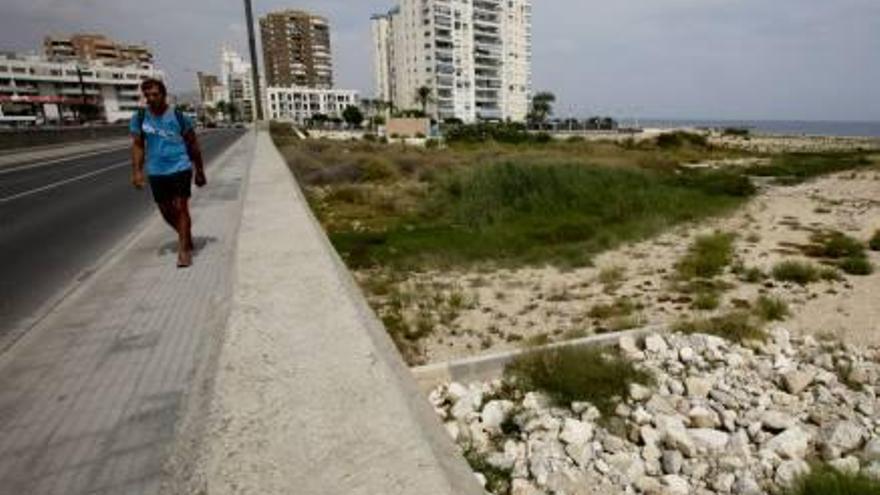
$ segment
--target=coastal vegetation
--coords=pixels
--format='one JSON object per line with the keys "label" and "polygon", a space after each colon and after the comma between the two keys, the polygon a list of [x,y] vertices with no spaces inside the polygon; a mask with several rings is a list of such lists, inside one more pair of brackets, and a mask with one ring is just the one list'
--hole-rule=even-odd
{"label": "coastal vegetation", "polygon": [[[299,181],[314,212],[409,364],[417,365],[493,349],[506,350],[524,345],[537,345],[651,324],[680,322],[676,327],[686,332],[714,333],[735,341],[764,339],[767,322],[799,317],[801,302],[790,294],[800,285],[844,279],[847,274],[872,272],[867,249],[880,244],[839,232],[832,222],[808,225],[801,218],[782,218],[783,240],[777,240],[763,213],[742,208],[763,188],[783,188],[844,167],[868,179],[875,175],[862,153],[813,153],[802,163],[796,153],[759,153],[719,147],[684,133],[669,140],[654,139],[607,141],[556,139],[515,124],[449,124],[444,141],[435,140],[425,148],[374,139],[339,141],[297,138],[290,129],[275,125],[274,139]],[[809,210],[837,211],[838,199],[817,197]],[[850,290],[849,283],[828,286],[827,294]]]}
{"label": "coastal vegetation", "polygon": [[782,495],[880,495],[880,481],[870,478],[864,474],[844,472],[826,465],[815,465],[809,473],[800,477],[789,489],[784,491]]}
{"label": "coastal vegetation", "polygon": [[520,136],[529,134],[511,125],[469,127],[453,140],[458,144],[443,149],[429,150],[367,142],[292,141],[282,136],[278,143],[296,174],[307,187],[309,200],[338,250],[350,265],[357,268],[379,265],[412,268],[471,265],[475,264],[584,266],[597,253],[625,242],[651,237],[674,225],[724,213],[743,203],[756,191],[744,175],[724,171],[683,168],[680,164],[728,156],[734,152],[687,146],[667,150],[654,143],[632,146],[609,143],[584,143],[520,141]]}
{"label": "coastal vegetation", "polygon": [[628,396],[630,385],[651,386],[654,378],[647,372],[638,368],[629,360],[617,352],[594,348],[583,348],[569,347],[559,349],[539,350],[525,353],[505,367],[505,379],[516,388],[522,390],[539,390],[547,394],[556,404],[569,405],[573,402],[589,402],[602,412],[605,417],[610,416],[617,401]]}

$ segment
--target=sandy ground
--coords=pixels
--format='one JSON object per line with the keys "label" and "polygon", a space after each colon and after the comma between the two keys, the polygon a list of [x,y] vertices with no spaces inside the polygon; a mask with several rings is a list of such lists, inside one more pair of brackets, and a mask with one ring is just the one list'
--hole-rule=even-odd
{"label": "sandy ground", "polygon": [[695,133],[705,135],[711,145],[727,148],[762,153],[791,152],[808,152],[870,150],[880,150],[880,138],[872,137],[814,136],[755,134],[745,137],[724,135],[719,132],[690,128],[670,129],[646,128],[638,133],[617,133],[612,131],[590,132],[558,132],[553,136],[561,140],[574,136],[578,136],[588,141],[611,141],[622,142],[631,139],[637,142],[653,140],[663,134],[676,131]]}
{"label": "sandy ground", "polygon": [[880,149],[880,139],[868,137],[809,136],[763,135],[755,135],[747,137],[724,136],[713,132],[709,137],[709,142],[713,145],[756,152],[816,152],[831,151],[876,150]]}
{"label": "sandy ground", "polygon": [[[785,259],[808,259],[791,245],[806,244],[813,230],[837,230],[866,242],[880,225],[880,171],[832,175],[796,186],[764,185],[759,195],[735,213],[697,225],[681,226],[649,241],[625,246],[598,256],[593,267],[563,272],[552,267],[488,272],[427,273],[413,274],[397,286],[417,300],[443,301],[455,297],[466,302],[445,324],[438,315],[432,334],[422,340],[423,352],[415,364],[450,360],[478,354],[517,348],[527,338],[558,340],[637,326],[672,323],[687,318],[708,316],[747,306],[762,294],[781,298],[789,304],[792,316],[781,324],[792,331],[835,336],[853,344],[880,345],[880,270],[869,276],[844,276],[843,281],[814,283],[805,287],[767,280],[756,283],[741,282],[732,272],[719,277],[732,287],[722,295],[720,308],[712,311],[694,310],[689,298],[672,288],[676,264],[684,255],[696,236],[715,231],[736,233],[736,259],[747,267],[756,267],[768,274],[775,263]],[[602,320],[588,315],[596,305],[611,303],[624,296],[641,306],[632,316]],[[618,283],[608,283],[609,274],[616,269],[622,276]],[[869,251],[869,259],[880,269],[880,253]],[[423,303],[423,307],[440,314],[442,304]]]}

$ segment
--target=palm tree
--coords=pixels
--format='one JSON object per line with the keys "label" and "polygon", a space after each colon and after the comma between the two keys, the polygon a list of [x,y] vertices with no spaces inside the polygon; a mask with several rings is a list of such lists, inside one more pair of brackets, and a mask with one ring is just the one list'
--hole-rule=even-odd
{"label": "palm tree", "polygon": [[370,120],[374,130],[376,126],[384,124],[388,117],[387,112],[391,107],[391,102],[376,98],[378,99],[370,100],[373,111]]}
{"label": "palm tree", "polygon": [[552,105],[556,100],[555,94],[548,92],[539,92],[532,97],[532,105],[529,117],[529,120],[541,124],[545,123],[548,117],[552,115],[553,111]]}
{"label": "palm tree", "polygon": [[427,86],[422,86],[417,89],[416,94],[416,99],[420,104],[422,108],[422,112],[427,116],[427,105],[433,100],[432,93],[432,89]]}
{"label": "palm tree", "polygon": [[379,99],[373,100],[374,107],[377,113],[383,113],[387,110],[391,108],[391,103],[387,101]]}

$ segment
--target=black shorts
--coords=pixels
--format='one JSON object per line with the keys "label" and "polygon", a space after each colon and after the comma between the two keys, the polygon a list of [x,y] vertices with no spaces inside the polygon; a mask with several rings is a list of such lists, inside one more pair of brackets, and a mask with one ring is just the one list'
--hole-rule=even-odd
{"label": "black shorts", "polygon": [[149,180],[150,186],[154,199],[157,203],[164,203],[176,198],[191,198],[192,169],[179,172],[166,175],[157,175],[149,176]]}

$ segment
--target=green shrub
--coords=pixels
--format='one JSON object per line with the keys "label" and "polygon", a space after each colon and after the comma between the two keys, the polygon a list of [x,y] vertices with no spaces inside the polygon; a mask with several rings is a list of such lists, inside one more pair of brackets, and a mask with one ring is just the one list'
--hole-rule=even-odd
{"label": "green shrub", "polygon": [[630,383],[649,385],[653,384],[653,378],[648,372],[637,369],[634,364],[617,354],[605,350],[593,348],[570,348],[543,350],[523,354],[505,367],[505,378],[523,391],[541,391],[547,394],[559,405],[568,405],[574,401],[587,401],[594,405],[606,416],[610,416],[615,405],[619,399],[627,397]]}
{"label": "green shrub", "polygon": [[436,139],[431,138],[426,140],[425,145],[426,149],[435,149],[439,148],[440,142]]}
{"label": "green shrub", "polygon": [[687,145],[703,148],[708,147],[708,142],[706,137],[702,135],[689,132],[679,131],[660,134],[656,139],[657,146],[664,149],[677,148]]}
{"label": "green shrub", "polygon": [[747,137],[750,135],[750,131],[748,128],[744,128],[728,127],[723,130],[722,134],[725,136],[743,137]]}
{"label": "green shrub", "polygon": [[693,308],[695,309],[707,311],[713,310],[718,308],[720,304],[720,295],[716,292],[699,292],[692,303]]}
{"label": "green shrub", "polygon": [[862,242],[837,231],[814,233],[811,237],[811,244],[804,248],[805,253],[811,256],[823,258],[837,259],[864,256],[865,252],[865,247]]}
{"label": "green shrub", "polygon": [[707,193],[739,197],[749,197],[755,194],[757,189],[749,177],[735,172],[720,170],[701,170],[685,169],[680,171],[677,180],[678,183],[687,187],[698,189]]}
{"label": "green shrub", "polygon": [[679,276],[683,279],[700,278],[712,278],[722,273],[732,260],[734,235],[726,233],[716,233],[709,235],[701,236],[696,239],[689,249],[687,255],[676,266]]}
{"label": "green shrub", "polygon": [[838,264],[839,268],[848,274],[855,275],[864,276],[872,274],[874,270],[873,266],[869,260],[862,256],[852,256],[841,260]]}
{"label": "green shrub", "polygon": [[325,198],[326,200],[338,203],[357,204],[366,204],[369,199],[369,191],[362,186],[350,184],[343,184],[330,188],[330,189]]}
{"label": "green shrub", "polygon": [[766,279],[767,275],[760,269],[756,267],[752,267],[744,270],[741,275],[741,280],[742,280],[748,283],[759,283]]}
{"label": "green shrub", "polygon": [[[404,218],[384,232],[361,232],[331,231],[331,240],[352,268],[392,263],[413,263],[418,266],[451,266],[489,260],[497,264],[550,264],[567,267],[588,265],[591,255],[624,242],[648,238],[674,225],[727,211],[743,202],[742,197],[704,191],[701,185],[682,185],[677,173],[631,167],[601,167],[567,163],[532,165],[517,163],[502,163],[484,166],[462,168],[437,174],[426,201],[421,201],[415,218]],[[348,256],[351,251],[359,252],[357,257]]]}
{"label": "green shrub", "polygon": [[786,260],[775,265],[772,270],[772,274],[773,278],[779,281],[796,283],[800,285],[806,285],[820,280],[820,270],[813,264],[808,262],[792,260]]}
{"label": "green shrub", "polygon": [[873,251],[880,251],[880,230],[877,230],[870,239],[869,244],[869,248]]}
{"label": "green shrub", "polygon": [[541,132],[530,135],[530,141],[536,143],[540,144],[544,144],[552,142],[553,138],[549,133],[544,132]]}
{"label": "green shrub", "polygon": [[809,474],[803,476],[795,482],[793,487],[783,492],[783,495],[880,495],[880,482],[861,474],[844,473],[827,466],[814,466]]}
{"label": "green shrub", "polygon": [[756,302],[754,308],[756,315],[765,321],[780,321],[790,316],[790,311],[788,305],[784,300],[777,298],[765,296],[760,296]]}
{"label": "green shrub", "polygon": [[872,162],[861,152],[826,152],[822,153],[789,153],[777,155],[772,158],[771,165],[757,165],[747,168],[744,172],[750,175],[768,177],[787,178],[785,182],[792,184],[802,182],[813,177],[826,174],[870,166]]}
{"label": "green shrub", "polygon": [[513,123],[477,123],[479,124],[457,125],[446,129],[445,137],[448,144],[475,144],[493,141],[501,143],[514,144],[524,143],[530,140],[530,136],[525,126],[521,124]]}
{"label": "green shrub", "polygon": [[362,172],[362,180],[369,182],[380,182],[392,180],[398,178],[400,174],[395,165],[390,160],[378,156],[368,157],[358,165]]}
{"label": "green shrub", "polygon": [[819,278],[826,281],[837,282],[845,280],[839,269],[832,267],[821,267],[819,270]]}
{"label": "green shrub", "polygon": [[733,311],[726,314],[706,319],[688,320],[679,322],[672,327],[674,331],[691,334],[695,333],[715,335],[734,342],[741,342],[745,340],[765,340],[767,336],[763,329],[756,323],[747,311]]}
{"label": "green shrub", "polygon": [[599,304],[592,307],[588,314],[589,318],[606,319],[614,317],[629,316],[636,310],[636,305],[628,298],[619,298],[611,304]]}
{"label": "green shrub", "polygon": [[598,276],[598,280],[602,285],[611,286],[619,285],[625,279],[626,273],[626,268],[621,266],[610,266],[602,269]]}

